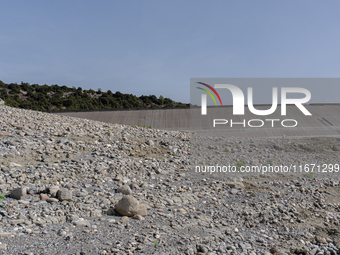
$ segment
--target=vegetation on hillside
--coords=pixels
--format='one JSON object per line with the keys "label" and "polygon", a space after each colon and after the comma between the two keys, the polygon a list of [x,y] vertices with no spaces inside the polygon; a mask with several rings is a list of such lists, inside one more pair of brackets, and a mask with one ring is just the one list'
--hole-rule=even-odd
{"label": "vegetation on hillside", "polygon": [[14,107],[43,111],[60,111],[83,110],[117,109],[139,108],[164,108],[185,107],[189,107],[189,104],[178,103],[168,98],[164,98],[162,95],[158,97],[154,95],[145,96],[143,95],[139,97],[131,94],[124,94],[118,91],[114,93],[112,91],[102,92],[100,88],[96,91],[91,89],[87,90],[84,90],[80,87],[76,88],[74,87],[70,88],[64,85],[63,86],[55,85],[44,85],[32,84],[21,82],[21,84],[14,83],[6,84],[0,80],[0,98],[4,100],[6,105]]}

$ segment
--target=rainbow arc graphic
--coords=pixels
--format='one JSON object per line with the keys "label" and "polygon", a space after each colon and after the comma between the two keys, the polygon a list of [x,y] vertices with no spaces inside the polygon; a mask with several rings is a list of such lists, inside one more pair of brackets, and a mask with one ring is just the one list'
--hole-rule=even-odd
{"label": "rainbow arc graphic", "polygon": [[[205,86],[211,90],[217,97],[219,101],[221,106],[222,106],[222,102],[220,97],[216,90],[211,86],[207,84],[200,82],[196,82],[198,83]],[[213,100],[216,106],[217,106],[217,103],[214,96],[213,95],[209,90],[205,89],[206,88],[197,87],[197,88],[202,90],[206,92]]]}

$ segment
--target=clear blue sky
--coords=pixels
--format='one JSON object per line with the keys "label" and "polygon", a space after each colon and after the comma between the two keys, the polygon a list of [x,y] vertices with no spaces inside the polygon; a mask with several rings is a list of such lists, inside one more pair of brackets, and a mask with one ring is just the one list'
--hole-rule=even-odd
{"label": "clear blue sky", "polygon": [[113,1],[71,0],[45,1],[10,0],[1,2],[0,15],[0,80],[9,83],[22,81],[41,84],[54,84],[96,89],[117,91],[138,95],[162,95],[178,101],[189,102],[190,98],[189,91],[190,78],[205,77],[340,77],[340,14],[340,1],[313,1],[309,0],[279,1],[258,0],[238,1],[199,1],[178,0],[159,1]]}

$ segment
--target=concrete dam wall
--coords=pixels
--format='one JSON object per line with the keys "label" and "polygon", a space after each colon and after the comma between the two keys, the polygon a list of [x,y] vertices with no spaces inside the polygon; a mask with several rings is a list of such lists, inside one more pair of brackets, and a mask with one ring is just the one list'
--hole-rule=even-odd
{"label": "concrete dam wall", "polygon": [[[235,127],[226,129],[225,125],[220,125],[214,129],[211,124],[212,119],[223,116],[227,119],[233,118],[234,122],[244,119],[260,119],[265,120],[267,116],[258,116],[251,113],[246,109],[244,116],[232,116],[232,107],[228,106],[218,107],[208,107],[207,119],[201,118],[196,116],[200,115],[200,108],[197,108],[195,113],[190,114],[190,109],[163,109],[141,110],[106,111],[72,112],[62,112],[57,114],[105,122],[132,125],[150,126],[156,129],[179,131],[190,131],[190,121],[192,121],[193,126],[192,130],[198,132],[221,132],[221,134],[226,132],[230,135],[237,136],[247,136],[254,135],[258,137],[273,137],[282,136],[283,132],[290,136],[340,136],[340,105],[336,104],[325,104],[319,105],[309,105],[305,106],[308,111],[312,113],[312,116],[301,117],[301,112],[296,106],[287,106],[287,114],[286,119],[297,119],[300,127],[293,128],[288,130],[279,125],[274,128],[268,128],[264,127],[260,129]],[[272,119],[282,119],[280,111],[280,105],[278,108],[270,117]],[[257,109],[267,109],[271,106],[256,106]]]}
{"label": "concrete dam wall", "polygon": [[105,122],[123,124],[130,125],[128,124],[135,125],[150,126],[153,128],[158,129],[178,131],[188,131],[190,128],[190,109],[153,109],[151,110],[133,110],[111,111],[104,111],[82,112],[63,112],[58,114],[67,116],[76,117]]}

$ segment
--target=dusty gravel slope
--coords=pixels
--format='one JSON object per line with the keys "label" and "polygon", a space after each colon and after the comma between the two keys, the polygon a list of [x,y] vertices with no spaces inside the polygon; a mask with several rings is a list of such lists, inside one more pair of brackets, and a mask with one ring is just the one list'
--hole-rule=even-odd
{"label": "dusty gravel slope", "polygon": [[[6,195],[0,210],[0,254],[340,254],[340,216],[339,179],[337,173],[318,174],[307,172],[292,175],[284,174],[243,174],[239,171],[233,174],[196,174],[190,166],[190,160],[200,165],[216,161],[238,167],[263,164],[275,165],[300,164],[316,162],[335,165],[339,163],[339,140],[334,138],[290,139],[257,139],[214,137],[206,138],[190,137],[189,133],[164,131],[112,124],[0,106],[0,192]],[[130,194],[147,208],[147,216],[124,217],[115,212],[115,206],[126,194]]]}

